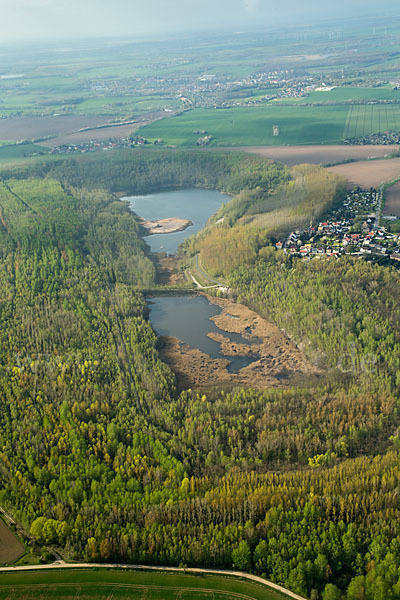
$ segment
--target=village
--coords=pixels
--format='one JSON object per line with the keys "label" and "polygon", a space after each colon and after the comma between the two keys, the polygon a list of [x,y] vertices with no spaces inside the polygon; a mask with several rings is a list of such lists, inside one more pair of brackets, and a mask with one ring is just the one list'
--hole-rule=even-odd
{"label": "village", "polygon": [[[400,237],[397,232],[393,232],[391,224],[397,222],[395,217],[382,217],[382,191],[374,189],[366,191],[357,188],[347,194],[345,201],[339,207],[335,207],[329,214],[325,221],[316,225],[312,224],[303,230],[292,231],[286,240],[280,240],[275,243],[276,248],[295,256],[301,257],[305,260],[339,257],[343,255],[352,255],[374,259],[387,259],[400,262]],[[381,220],[386,220],[388,224],[386,227],[381,224]]]}
{"label": "village", "polygon": [[[102,150],[114,150],[138,147],[140,147],[150,143],[147,139],[141,136],[136,136],[134,137],[128,137],[120,139],[114,138],[110,138],[106,140],[98,140],[94,139],[78,143],[71,143],[53,147],[50,154],[63,154],[95,152]],[[155,140],[154,145],[162,143],[162,140]]]}

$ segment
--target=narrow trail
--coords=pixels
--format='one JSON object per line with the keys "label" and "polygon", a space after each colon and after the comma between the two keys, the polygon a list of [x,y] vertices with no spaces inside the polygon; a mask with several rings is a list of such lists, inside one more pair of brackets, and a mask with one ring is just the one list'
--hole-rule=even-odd
{"label": "narrow trail", "polygon": [[7,234],[11,237],[9,232],[7,224],[5,220],[4,215],[3,207],[0,204],[0,221],[5,230]]}
{"label": "narrow trail", "polygon": [[222,287],[220,285],[216,285],[206,286],[201,285],[191,272],[192,271],[188,271],[189,274],[193,282],[194,282],[198,289],[204,290],[209,289],[213,289]]}
{"label": "narrow trail", "polygon": [[3,183],[8,192],[16,199],[28,210],[34,214],[39,216],[39,214],[37,210],[36,210],[25,201],[18,195],[13,191],[7,182],[3,181]]}
{"label": "narrow trail", "polygon": [[70,564],[61,560],[49,565],[41,565],[10,567],[0,567],[0,573],[52,570],[79,569],[111,569],[141,571],[169,572],[174,573],[215,575],[233,577],[255,582],[277,591],[295,600],[306,600],[305,598],[281,586],[256,575],[240,572],[241,571],[194,568],[166,567],[162,567],[139,565],[130,565],[115,563],[80,563]]}
{"label": "narrow trail", "polygon": [[219,287],[224,287],[223,284],[212,277],[207,273],[206,273],[202,267],[199,263],[199,254],[197,254],[195,258],[196,258],[195,266],[201,277],[211,284],[217,285]]}

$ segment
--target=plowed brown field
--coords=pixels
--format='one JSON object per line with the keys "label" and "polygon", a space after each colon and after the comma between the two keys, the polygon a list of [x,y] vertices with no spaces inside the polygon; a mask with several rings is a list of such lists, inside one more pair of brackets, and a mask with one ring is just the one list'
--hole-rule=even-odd
{"label": "plowed brown field", "polygon": [[348,187],[352,188],[357,185],[365,189],[372,187],[377,187],[383,183],[391,181],[400,177],[400,158],[393,158],[393,159],[369,161],[363,161],[329,167],[329,170],[336,174],[344,176],[348,182]]}
{"label": "plowed brown field", "polygon": [[358,146],[336,145],[319,145],[315,146],[287,146],[265,147],[256,147],[234,148],[238,150],[261,155],[283,163],[289,166],[304,163],[327,165],[340,163],[349,160],[364,160],[374,158],[382,158],[390,155],[400,147],[396,146],[374,145]]}

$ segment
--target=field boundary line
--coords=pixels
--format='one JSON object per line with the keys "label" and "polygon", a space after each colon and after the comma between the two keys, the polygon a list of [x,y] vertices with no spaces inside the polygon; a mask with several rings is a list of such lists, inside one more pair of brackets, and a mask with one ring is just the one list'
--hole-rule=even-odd
{"label": "field boundary line", "polygon": [[11,567],[0,567],[0,573],[21,572],[50,570],[83,569],[111,569],[141,571],[153,571],[178,573],[187,574],[193,573],[198,574],[206,574],[232,577],[252,581],[270,588],[296,600],[306,600],[305,598],[281,586],[256,575],[232,570],[204,569],[195,567],[191,568],[153,566],[137,565],[131,565],[115,563],[67,563],[63,561],[57,561],[50,565],[31,565]]}

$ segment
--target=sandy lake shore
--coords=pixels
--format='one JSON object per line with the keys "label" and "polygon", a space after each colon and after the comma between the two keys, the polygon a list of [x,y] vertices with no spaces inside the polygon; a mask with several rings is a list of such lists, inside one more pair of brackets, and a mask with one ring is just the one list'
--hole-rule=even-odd
{"label": "sandy lake shore", "polygon": [[147,221],[143,219],[141,221],[141,225],[148,231],[148,235],[159,234],[163,234],[174,233],[182,231],[193,225],[192,221],[184,219],[174,218],[167,218],[153,221]]}

